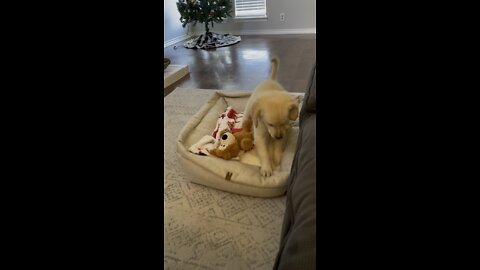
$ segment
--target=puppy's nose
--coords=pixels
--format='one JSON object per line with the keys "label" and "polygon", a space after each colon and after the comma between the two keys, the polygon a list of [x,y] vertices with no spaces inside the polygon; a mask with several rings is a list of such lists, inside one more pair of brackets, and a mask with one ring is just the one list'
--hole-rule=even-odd
{"label": "puppy's nose", "polygon": [[276,139],[282,139],[283,137],[283,135],[278,135],[280,136],[275,136]]}

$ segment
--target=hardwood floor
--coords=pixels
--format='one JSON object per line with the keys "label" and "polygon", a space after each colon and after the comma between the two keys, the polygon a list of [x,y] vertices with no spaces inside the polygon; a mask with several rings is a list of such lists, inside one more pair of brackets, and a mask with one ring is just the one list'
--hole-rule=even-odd
{"label": "hardwood floor", "polygon": [[187,64],[190,72],[188,76],[164,90],[164,97],[177,87],[191,88],[231,90],[253,90],[258,83],[269,77],[271,68],[270,60],[272,56],[277,55],[280,61],[280,67],[278,73],[278,81],[290,92],[305,92],[310,71],[316,59],[316,34],[303,34],[301,35],[242,35],[240,42],[234,45],[211,50],[189,49],[183,47],[184,41],[176,43],[177,49],[173,45],[164,49],[164,57],[169,58],[172,64]]}

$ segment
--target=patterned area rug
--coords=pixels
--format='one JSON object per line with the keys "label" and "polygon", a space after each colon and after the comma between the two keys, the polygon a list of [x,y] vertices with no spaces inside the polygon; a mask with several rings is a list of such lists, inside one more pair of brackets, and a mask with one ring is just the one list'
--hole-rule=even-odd
{"label": "patterned area rug", "polygon": [[185,48],[194,49],[206,49],[204,50],[212,49],[220,47],[229,46],[237,43],[241,41],[241,36],[235,36],[228,34],[220,34],[209,32],[193,38],[185,42],[184,45]]}
{"label": "patterned area rug", "polygon": [[253,198],[220,191],[189,182],[190,177],[184,173],[182,167],[177,161],[175,149],[175,140],[181,129],[187,122],[213,94],[215,90],[189,89],[177,88],[169,95],[164,98],[164,238],[164,269],[171,269],[272,269],[278,251],[281,229],[285,207],[285,196],[272,199]]}

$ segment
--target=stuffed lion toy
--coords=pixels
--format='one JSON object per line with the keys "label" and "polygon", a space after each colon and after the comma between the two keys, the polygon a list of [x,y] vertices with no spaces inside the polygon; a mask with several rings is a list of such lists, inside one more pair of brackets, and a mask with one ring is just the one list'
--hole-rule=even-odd
{"label": "stuffed lion toy", "polygon": [[220,138],[218,147],[210,151],[210,154],[224,159],[229,160],[238,156],[241,150],[246,152],[250,150],[254,147],[254,139],[253,134],[251,130],[251,123],[245,124],[242,126],[242,130],[233,134],[227,130],[224,131]]}

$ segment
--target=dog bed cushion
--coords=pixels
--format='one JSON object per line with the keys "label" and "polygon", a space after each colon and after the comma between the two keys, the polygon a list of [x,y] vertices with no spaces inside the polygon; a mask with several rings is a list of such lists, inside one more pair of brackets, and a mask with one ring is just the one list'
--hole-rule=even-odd
{"label": "dog bed cushion", "polygon": [[[264,178],[260,174],[260,167],[255,165],[259,162],[243,161],[238,159],[226,160],[212,156],[203,156],[195,154],[189,151],[189,148],[200,140],[204,136],[210,134],[215,127],[219,116],[224,113],[227,107],[231,107],[238,112],[243,112],[251,92],[233,91],[216,91],[212,97],[187,123],[183,128],[177,138],[177,153],[179,161],[187,173],[191,175],[193,182],[228,192],[257,197],[273,197],[283,195],[286,190],[288,176],[289,176],[297,141],[298,133],[298,118],[295,122],[290,132],[286,148],[282,157],[280,167],[275,170],[272,176]],[[303,100],[303,93],[290,93],[293,97],[297,98],[300,108]],[[249,152],[245,160],[255,160],[256,151],[255,148]]]}

